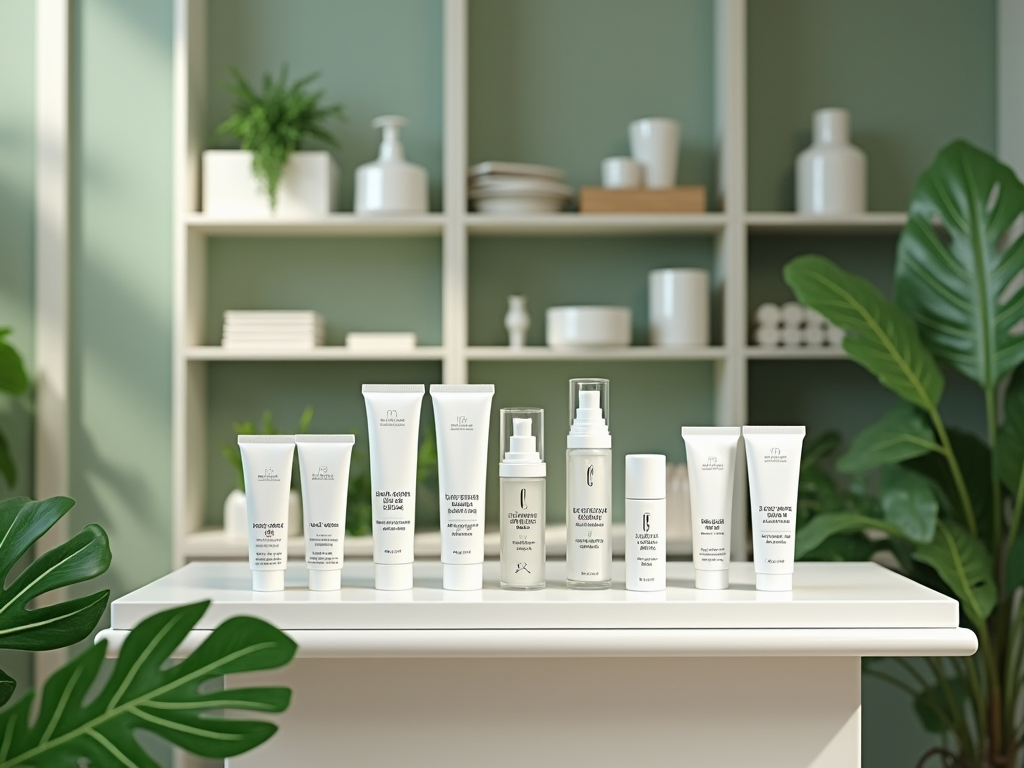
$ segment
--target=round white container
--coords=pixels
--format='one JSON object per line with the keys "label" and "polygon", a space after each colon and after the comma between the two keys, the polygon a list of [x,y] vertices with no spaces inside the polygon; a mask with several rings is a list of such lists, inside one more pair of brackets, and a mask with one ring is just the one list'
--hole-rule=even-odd
{"label": "round white container", "polygon": [[632,313],[628,307],[601,306],[566,306],[562,307],[551,307],[546,310],[546,342],[548,346],[556,348],[604,346],[630,346],[632,339]]}
{"label": "round white container", "polygon": [[675,187],[677,182],[680,133],[680,122],[670,118],[656,117],[634,120],[629,125],[629,141],[632,158],[644,166],[646,184],[647,188],[661,189]]}
{"label": "round white container", "polygon": [[710,276],[708,270],[687,268],[668,268],[651,271],[648,276],[649,302],[649,324],[650,344],[657,346],[706,346],[710,344]]}
{"label": "round white container", "polygon": [[644,186],[644,167],[637,161],[629,157],[614,156],[603,159],[601,165],[602,186],[611,189],[639,188]]}
{"label": "round white container", "polygon": [[798,213],[814,215],[843,215],[863,213],[867,210],[867,160],[864,151],[850,143],[850,115],[847,109],[829,108],[816,110],[813,114],[813,144],[798,155],[796,166],[796,205]]}

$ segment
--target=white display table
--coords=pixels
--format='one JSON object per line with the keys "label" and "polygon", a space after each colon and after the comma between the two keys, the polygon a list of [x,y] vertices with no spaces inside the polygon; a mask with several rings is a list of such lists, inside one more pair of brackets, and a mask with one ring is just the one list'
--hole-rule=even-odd
{"label": "white display table", "polygon": [[284,593],[252,593],[245,563],[194,563],[112,603],[111,628],[100,633],[115,657],[129,630],[145,617],[172,606],[208,599],[213,603],[180,652],[196,647],[220,622],[234,615],[257,615],[286,631],[299,644],[296,660],[283,670],[238,678],[239,685],[280,684],[293,688],[292,706],[279,720],[282,729],[267,744],[226,764],[233,768],[431,765],[492,767],[676,765],[777,768],[852,768],[860,765],[860,656],[971,655],[978,646],[973,632],[959,627],[958,602],[871,563],[798,563],[792,593],[756,593],[751,563],[733,564],[731,589],[723,592],[696,591],[690,563],[668,563],[669,590],[661,593],[633,593],[623,590],[624,564],[615,562],[613,590],[598,592],[568,591],[564,586],[564,562],[548,563],[549,588],[521,594],[497,588],[497,563],[486,563],[484,591],[464,593],[442,591],[440,563],[416,563],[415,590],[381,593],[372,588],[372,563],[356,562],[345,565],[341,592],[307,592],[305,566],[290,566]]}

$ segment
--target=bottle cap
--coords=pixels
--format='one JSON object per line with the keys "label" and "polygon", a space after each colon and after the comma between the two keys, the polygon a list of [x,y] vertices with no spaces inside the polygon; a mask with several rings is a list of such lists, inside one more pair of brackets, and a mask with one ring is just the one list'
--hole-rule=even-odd
{"label": "bottle cap", "polygon": [[792,574],[768,574],[756,573],[756,589],[760,591],[783,592],[792,591]]}
{"label": "bottle cap", "polygon": [[714,590],[723,590],[729,588],[729,583],[730,573],[728,569],[718,570],[703,570],[697,569],[695,572],[695,585],[697,589]]}
{"label": "bottle cap", "polygon": [[543,429],[543,409],[535,408],[506,408],[500,410],[501,428],[501,455],[499,470],[499,477],[546,477],[546,467],[544,460]]}
{"label": "bottle cap", "polygon": [[253,583],[253,591],[263,592],[282,591],[284,588],[284,580],[285,570],[279,570],[267,571],[259,570],[252,571]]}
{"label": "bottle cap", "polygon": [[315,591],[336,591],[341,589],[341,569],[335,570],[308,570],[308,585],[310,590]]}
{"label": "bottle cap", "polygon": [[625,456],[625,498],[630,499],[666,499],[666,456],[657,454],[633,454]]}
{"label": "bottle cap", "polygon": [[443,568],[443,588],[447,590],[469,591],[482,589],[483,583],[483,563],[469,564],[452,564],[444,563]]}
{"label": "bottle cap", "polygon": [[570,379],[570,412],[571,424],[567,444],[567,448],[611,448],[611,438],[608,426],[609,412],[609,397],[610,385],[608,379]]}
{"label": "bottle cap", "polygon": [[413,588],[413,563],[403,564],[375,564],[375,589],[380,590],[408,590]]}

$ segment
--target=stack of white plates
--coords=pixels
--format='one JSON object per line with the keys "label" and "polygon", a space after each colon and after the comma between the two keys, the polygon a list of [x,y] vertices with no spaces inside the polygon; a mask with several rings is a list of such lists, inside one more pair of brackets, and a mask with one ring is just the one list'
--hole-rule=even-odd
{"label": "stack of white plates", "polygon": [[305,350],[324,344],[324,319],[319,313],[312,311],[252,311],[230,310],[224,312],[222,346],[226,348],[252,350],[272,349]]}
{"label": "stack of white plates", "polygon": [[490,161],[478,164],[469,169],[469,197],[476,211],[485,213],[506,214],[553,213],[560,211],[571,196],[572,188],[560,182],[564,177],[564,172],[556,168],[540,165]]}

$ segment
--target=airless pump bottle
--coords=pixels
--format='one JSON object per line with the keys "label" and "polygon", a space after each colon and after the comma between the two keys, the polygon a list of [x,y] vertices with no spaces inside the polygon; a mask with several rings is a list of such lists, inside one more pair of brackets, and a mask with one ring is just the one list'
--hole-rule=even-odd
{"label": "airless pump bottle", "polygon": [[545,555],[546,465],[544,461],[543,424],[543,410],[534,408],[501,408],[501,459],[499,465],[500,513],[500,584],[505,589],[528,590],[544,589],[545,585]]}
{"label": "airless pump bottle", "polygon": [[567,441],[566,472],[567,507],[566,512],[567,534],[566,553],[567,587],[577,589],[607,589],[611,586],[612,463],[611,438],[608,426],[609,414],[609,381],[605,379],[571,379],[570,384],[570,408],[571,426]]}

